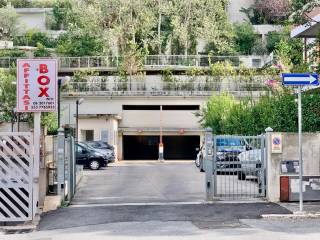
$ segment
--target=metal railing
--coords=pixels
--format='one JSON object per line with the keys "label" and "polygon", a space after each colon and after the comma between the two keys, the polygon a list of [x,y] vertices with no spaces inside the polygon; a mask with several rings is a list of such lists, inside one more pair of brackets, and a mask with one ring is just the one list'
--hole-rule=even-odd
{"label": "metal railing", "polygon": [[[158,69],[171,68],[177,68],[204,67],[208,67],[212,64],[218,62],[222,62],[227,61],[235,67],[239,67],[242,62],[249,67],[257,68],[262,67],[265,63],[264,57],[260,56],[219,56],[197,55],[148,55],[142,60],[142,64],[145,69],[160,68]],[[59,70],[64,71],[78,69],[85,69],[108,70],[116,70],[120,67],[124,57],[110,56],[87,56],[85,57],[57,57],[59,65]],[[9,68],[15,65],[17,58],[6,57],[2,57],[0,60],[0,68]],[[248,63],[248,58],[251,58],[251,63]]]}
{"label": "metal railing", "polygon": [[251,94],[260,93],[267,91],[267,89],[265,85],[261,83],[225,82],[227,83],[217,82],[202,82],[198,81],[192,82],[188,81],[166,82],[162,82],[156,85],[154,84],[147,84],[146,82],[128,81],[111,82],[95,81],[93,82],[71,82],[63,88],[63,93],[67,95],[105,95],[128,96],[143,96],[147,95],[158,96],[164,95],[173,96],[185,95],[206,96],[210,95],[214,92],[232,92],[239,95],[243,94],[247,96]]}

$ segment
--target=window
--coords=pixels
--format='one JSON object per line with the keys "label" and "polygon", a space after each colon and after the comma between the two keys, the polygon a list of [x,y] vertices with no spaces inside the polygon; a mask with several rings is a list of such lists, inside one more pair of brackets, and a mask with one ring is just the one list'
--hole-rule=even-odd
{"label": "window", "polygon": [[163,105],[162,109],[165,110],[199,110],[200,108],[200,106],[198,105]]}
{"label": "window", "polygon": [[106,129],[102,130],[101,131],[101,135],[100,140],[104,142],[108,142],[108,130],[104,130]]}
{"label": "window", "polygon": [[[199,110],[201,106],[197,105],[163,105],[162,108],[162,110]],[[160,105],[124,105],[122,106],[123,110],[160,110]]]}
{"label": "window", "polygon": [[94,139],[94,130],[81,130],[81,137],[82,141],[93,141]]}
{"label": "window", "polygon": [[83,152],[83,148],[79,145],[78,144],[76,150],[78,153],[82,153]]}
{"label": "window", "polygon": [[160,105],[124,105],[122,106],[123,110],[160,110]]}
{"label": "window", "polygon": [[258,68],[261,67],[261,59],[252,59],[252,67]]}

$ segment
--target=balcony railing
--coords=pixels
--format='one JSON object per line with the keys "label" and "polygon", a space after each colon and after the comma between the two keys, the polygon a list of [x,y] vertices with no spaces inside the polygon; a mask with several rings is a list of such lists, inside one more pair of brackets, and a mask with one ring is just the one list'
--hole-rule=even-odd
{"label": "balcony railing", "polygon": [[63,90],[63,95],[86,95],[93,96],[97,95],[104,96],[177,96],[209,96],[214,93],[229,92],[240,96],[250,96],[264,93],[268,90],[265,85],[260,83],[242,83],[238,82],[234,83],[208,82],[163,82],[157,85],[149,85],[144,82],[104,82],[100,81],[98,82],[70,82]]}
{"label": "balcony railing", "polygon": [[[269,60],[267,60],[262,56],[218,56],[198,55],[148,55],[143,60],[142,64],[144,70],[160,70],[165,68],[182,69],[180,70],[187,69],[191,67],[208,67],[212,64],[218,62],[228,61],[235,67],[239,67],[242,62],[246,67],[257,68],[263,67]],[[71,71],[79,69],[89,69],[111,71],[116,71],[121,65],[123,59],[122,57],[104,56],[90,56],[86,57],[58,57],[59,71]],[[0,68],[9,68],[15,65],[17,59],[8,57],[6,58],[0,58]]]}

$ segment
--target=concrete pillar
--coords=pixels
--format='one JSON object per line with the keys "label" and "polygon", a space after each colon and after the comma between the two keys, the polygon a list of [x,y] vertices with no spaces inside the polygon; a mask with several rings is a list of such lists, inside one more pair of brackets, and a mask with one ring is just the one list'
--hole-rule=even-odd
{"label": "concrete pillar", "polygon": [[57,193],[64,201],[64,194],[65,186],[64,188],[65,176],[65,171],[64,173],[65,165],[65,139],[64,130],[63,128],[59,128],[58,130],[57,143],[57,178],[58,184],[57,189]]}
{"label": "concrete pillar", "polygon": [[205,163],[204,161],[205,176],[206,182],[205,180],[206,194],[206,200],[208,201],[212,201],[213,199],[214,188],[213,175],[213,139],[212,130],[211,128],[207,128],[205,134]]}

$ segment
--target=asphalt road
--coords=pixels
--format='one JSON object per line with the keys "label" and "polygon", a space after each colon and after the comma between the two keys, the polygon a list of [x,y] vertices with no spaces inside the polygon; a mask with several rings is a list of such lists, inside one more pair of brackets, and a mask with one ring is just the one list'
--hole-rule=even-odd
{"label": "asphalt road", "polygon": [[[204,190],[203,185],[204,174],[197,171],[191,163],[176,164],[176,163],[157,165],[152,163],[131,165],[123,163],[114,167],[97,172],[87,171],[75,200],[72,205],[42,215],[38,231],[33,233],[9,235],[0,235],[0,240],[68,240],[72,239],[83,240],[100,240],[104,239],[125,240],[131,239],[172,240],[182,239],[193,240],[205,239],[238,240],[268,240],[272,239],[291,240],[320,240],[320,219],[291,220],[285,219],[275,220],[261,219],[261,214],[287,214],[292,213],[284,207],[275,204],[263,202],[217,202],[209,204],[203,203]],[[116,198],[109,199],[108,195],[112,193]],[[120,186],[124,186],[122,190],[116,191]],[[184,182],[183,188],[179,187]]]}
{"label": "asphalt road", "polygon": [[77,207],[69,207],[60,209],[43,215],[40,224],[40,230],[44,230],[70,228],[92,225],[121,222],[137,222],[160,221],[164,222],[169,221],[187,221],[193,223],[201,228],[215,228],[221,226],[227,226],[229,223],[238,225],[239,219],[259,219],[261,214],[281,213],[285,214],[291,212],[276,204],[266,203],[217,203],[215,204],[204,204],[152,205],[119,206]]}
{"label": "asphalt road", "polygon": [[130,161],[111,164],[107,168],[97,171],[86,170],[71,205],[104,204],[136,203],[169,202],[203,202],[205,199],[205,193],[204,174],[199,172],[192,161],[184,162],[170,162],[164,163],[139,161],[129,162]]}

